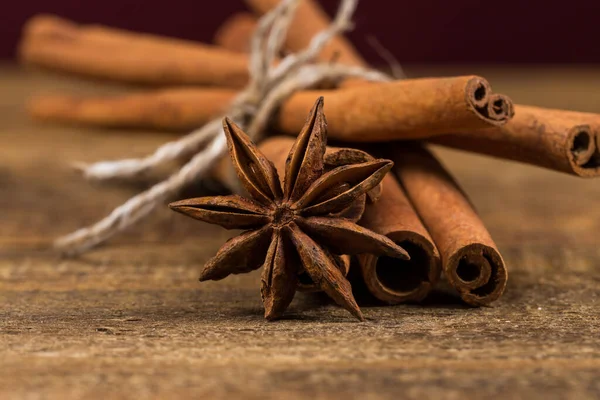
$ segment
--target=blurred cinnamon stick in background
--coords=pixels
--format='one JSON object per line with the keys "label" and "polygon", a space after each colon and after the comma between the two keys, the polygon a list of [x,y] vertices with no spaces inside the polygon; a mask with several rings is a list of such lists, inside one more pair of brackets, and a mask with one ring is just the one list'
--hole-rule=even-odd
{"label": "blurred cinnamon stick in background", "polygon": [[395,163],[393,171],[398,178],[440,252],[443,270],[450,284],[455,288],[466,303],[476,306],[487,305],[496,300],[503,294],[507,280],[507,272],[502,258],[490,235],[465,194],[455,181],[445,170],[433,155],[419,145],[406,143],[395,145],[388,151],[382,149],[382,153],[392,159]]}
{"label": "blurred cinnamon stick in background", "polygon": [[152,50],[156,51],[161,50],[165,51],[180,50],[194,50],[204,46],[213,47],[195,41],[128,30],[97,24],[82,24],[51,14],[39,14],[30,18],[25,24],[22,30],[22,37],[27,38],[39,38],[56,36],[84,41],[91,44],[111,45],[115,47]]}
{"label": "blurred cinnamon stick in background", "polygon": [[[474,76],[416,79],[356,86],[338,90],[314,90],[298,92],[284,102],[274,120],[274,126],[285,133],[295,135],[305,123],[305,115],[316,98],[325,95],[329,137],[342,141],[365,142],[423,138],[453,132],[468,132],[476,129],[504,125],[512,116],[512,102],[505,96],[493,94],[489,85],[485,79]],[[45,121],[74,122],[97,126],[151,128],[159,128],[172,130],[193,129],[207,122],[211,116],[210,111],[226,109],[236,93],[228,89],[187,88],[183,89],[171,89],[139,95],[130,95],[110,97],[71,97],[67,96],[39,97],[30,103],[29,109],[32,116]],[[162,105],[170,115],[158,124],[154,115]]]}
{"label": "blurred cinnamon stick in background", "polygon": [[226,49],[243,53],[248,53],[250,50],[250,40],[257,25],[257,20],[252,13],[241,12],[232,15],[223,22],[217,30],[214,36],[213,43],[216,45]]}
{"label": "blurred cinnamon stick in background", "polygon": [[40,95],[32,98],[28,103],[27,108],[29,113],[33,118],[41,121],[114,128],[143,128],[173,131],[188,131],[201,126],[216,116],[223,113],[236,95],[237,90],[221,88],[203,88],[181,87],[126,95],[110,96]]}
{"label": "blurred cinnamon stick in background", "polygon": [[248,82],[248,58],[245,54],[228,50],[215,46],[154,35],[137,33],[98,25],[87,26],[76,24],[58,17],[42,15],[33,18],[26,24],[19,48],[20,59],[25,63],[50,69],[85,76],[129,83],[160,85],[206,85],[241,88]]}
{"label": "blurred cinnamon stick in background", "polygon": [[432,140],[436,143],[455,148],[531,164],[583,177],[591,177],[600,176],[600,115],[596,114],[540,108],[531,106],[517,105],[515,109],[515,117],[504,126],[477,131],[440,137]]}
{"label": "blurred cinnamon stick in background", "polygon": [[[307,47],[314,36],[328,28],[331,20],[327,14],[315,0],[303,0],[299,2],[285,40],[285,47],[288,51],[295,52],[299,51]],[[318,58],[322,61],[335,61],[343,64],[361,66],[367,66],[366,61],[362,57],[355,49],[351,42],[343,36],[339,35],[331,40],[323,49]],[[265,14],[279,4],[279,0],[246,0],[247,5],[260,16]]]}

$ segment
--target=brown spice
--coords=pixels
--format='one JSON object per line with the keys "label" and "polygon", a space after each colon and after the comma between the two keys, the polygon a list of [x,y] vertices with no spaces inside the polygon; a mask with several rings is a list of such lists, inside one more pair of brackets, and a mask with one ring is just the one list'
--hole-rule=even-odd
{"label": "brown spice", "polygon": [[501,296],[505,288],[507,280],[507,271],[501,256],[489,233],[462,190],[455,181],[443,168],[436,158],[419,145],[395,144],[388,153],[395,163],[394,171],[434,241],[440,253],[444,272],[451,285],[455,288],[466,303],[477,306],[490,304]]}
{"label": "brown spice", "polygon": [[[417,79],[357,86],[340,90],[302,91],[293,95],[282,104],[281,110],[274,118],[274,126],[284,133],[295,135],[303,126],[306,112],[310,109],[314,98],[324,96],[328,102],[329,136],[338,140],[364,142],[422,138],[455,132],[466,132],[476,129],[504,125],[512,116],[512,102],[501,95],[492,94],[489,85],[483,78],[472,76],[463,77]],[[103,97],[72,98],[68,96],[39,97],[30,104],[29,110],[34,117],[48,121],[70,122],[113,127],[117,126],[181,130],[197,128],[209,120],[213,111],[225,109],[235,96],[235,91],[228,89],[183,88],[166,90],[142,95],[129,95],[109,98]],[[167,117],[160,117],[155,115],[162,106],[169,112]],[[497,103],[497,109],[491,103]]]}
{"label": "brown spice", "polygon": [[283,103],[275,124],[284,132],[291,133],[302,124],[301,112],[309,108],[311,99],[318,95],[323,96],[327,99],[330,137],[346,141],[364,142],[383,141],[431,137],[445,133],[457,131],[461,132],[505,124],[513,115],[511,100],[504,96],[493,94],[488,82],[483,78],[475,76],[464,76],[460,77],[415,79],[350,87],[342,90],[330,91],[305,91],[297,93]]}
{"label": "brown spice", "polygon": [[378,257],[371,254],[363,254],[358,256],[359,263],[363,279],[369,291],[378,299],[390,304],[421,301],[429,294],[439,279],[441,271],[440,259],[439,254],[430,236],[397,180],[392,174],[387,174],[382,183],[383,189],[381,196],[377,202],[368,206],[359,224],[377,233],[384,235],[405,249],[410,256],[410,260],[403,261],[389,258],[385,256]]}
{"label": "brown spice", "polygon": [[[482,80],[465,87],[463,102],[458,96],[444,95],[439,97],[428,92],[419,93],[410,99],[413,104],[404,104],[409,108],[415,106],[421,108],[421,113],[404,113],[404,108],[400,111],[403,115],[415,117],[421,126],[428,130],[422,122],[420,118],[430,119],[434,122],[432,127],[448,132],[452,129],[444,117],[445,111],[456,112],[460,116],[465,115],[466,110],[477,110],[478,114],[486,119],[499,121],[498,126],[510,119],[513,113],[511,100],[502,95],[492,94],[488,83]],[[303,0],[298,8],[304,12],[296,14],[294,22],[291,27],[287,45],[291,50],[296,46],[304,46],[316,32],[328,23],[328,18],[316,2],[311,0]],[[322,53],[322,60],[326,60],[336,52],[340,61],[353,65],[365,65],[364,61],[347,40],[340,36],[334,51],[330,54]],[[471,229],[475,230],[473,234],[486,231],[479,220],[471,215],[473,213],[469,203],[456,201],[454,205],[458,214],[462,214],[473,218]],[[262,14],[275,7],[277,0],[246,0],[254,9]],[[417,207],[418,212],[431,210],[439,205],[435,198],[429,198],[421,196],[422,207]],[[393,139],[407,138],[405,125],[399,124],[400,133],[388,132],[387,139]],[[452,237],[453,232],[441,226],[437,226],[432,220],[432,226],[439,228],[437,233],[449,241]],[[420,102],[429,100],[428,97],[435,98],[436,102],[431,102],[436,108],[436,112],[428,113]],[[435,166],[435,171],[442,182],[449,176],[439,163]],[[504,272],[504,283],[499,283],[495,293],[500,296],[506,280],[505,271],[500,258],[501,269],[498,270],[501,277]],[[347,134],[344,140],[365,141],[373,140],[370,135],[365,135],[362,140],[356,135]],[[347,107],[338,108],[339,112],[351,116],[357,111],[348,101],[349,110]],[[360,109],[361,115],[369,116],[372,112],[379,118],[383,117],[376,108],[369,113],[366,109]],[[450,98],[450,104],[463,105],[457,109],[450,107],[445,107],[444,102]],[[472,297],[467,292],[463,292],[463,298],[469,302]],[[328,107],[336,109],[332,104],[332,99],[328,99]],[[495,294],[485,297],[491,302],[494,298]],[[459,193],[453,193],[457,200],[461,199]],[[435,216],[441,220],[447,217],[443,215]],[[369,93],[365,93],[366,98],[374,98]],[[405,123],[412,123],[412,119],[406,118]],[[424,136],[433,136],[433,134],[425,132]],[[468,132],[473,129],[465,129],[460,132]],[[450,245],[443,250],[452,250]],[[461,235],[469,235],[468,230]],[[330,121],[336,116],[330,115]],[[430,190],[435,193],[435,186]],[[447,259],[445,266],[450,265]],[[485,239],[484,234],[478,236]],[[354,128],[348,124],[347,128]],[[389,103],[394,104],[394,99]],[[374,206],[380,207],[381,203]],[[290,111],[284,108],[284,112]],[[442,211],[448,208],[442,207]]]}
{"label": "brown spice", "polygon": [[82,40],[91,44],[111,45],[117,48],[143,48],[149,51],[164,51],[193,50],[204,45],[199,42],[172,37],[126,30],[97,24],[89,24],[85,25],[51,14],[37,14],[27,20],[23,27],[22,34],[24,38],[35,37],[60,37]]}
{"label": "brown spice", "polygon": [[471,131],[435,138],[434,142],[451,147],[522,162],[583,177],[591,177],[600,176],[600,115],[596,114],[550,109],[520,105],[515,105],[516,116],[504,126],[478,131]]}
{"label": "brown spice", "polygon": [[152,35],[132,32],[96,25],[89,26],[81,25],[56,17],[43,15],[34,17],[26,24],[19,48],[20,59],[25,63],[60,71],[115,81],[159,85],[210,85],[241,88],[248,82],[248,56],[243,54],[204,44]]}
{"label": "brown spice", "polygon": [[216,88],[204,88],[200,89],[188,87],[184,88],[174,88],[134,94],[111,96],[89,96],[85,97],[70,95],[41,95],[33,98],[28,102],[27,111],[32,118],[40,121],[113,128],[141,128],[180,131],[185,131],[197,128],[225,111],[238,92],[232,89]]}
{"label": "brown spice", "polygon": [[[278,172],[280,177],[284,176],[287,153],[296,140],[288,136],[273,136],[261,142],[258,147],[267,158],[272,161]],[[324,171],[328,172],[340,166],[355,164],[374,161],[375,159],[368,154],[360,150],[347,148],[340,148],[327,146],[324,158]],[[367,201],[370,203],[377,201],[382,191],[380,183],[366,194],[357,198],[348,208],[337,214],[338,217],[342,217],[350,220],[356,222],[360,220],[365,210]],[[298,290],[306,292],[313,292],[318,290],[318,286],[309,277],[306,273],[300,275]],[[349,272],[351,261],[349,256],[343,255],[338,261],[338,265],[343,275],[347,276]],[[228,177],[229,173],[230,164],[221,163],[219,168],[221,171],[217,172],[217,176]],[[225,177],[220,180],[224,182]]]}
{"label": "brown spice", "polygon": [[[209,223],[215,223],[229,229],[250,229],[226,243],[204,268],[200,280],[220,280],[231,274],[252,271],[264,264],[261,291],[267,320],[280,317],[292,300],[297,288],[299,274],[305,271],[321,289],[360,320],[364,319],[353,297],[350,284],[340,271],[332,254],[354,254],[368,252],[402,258],[408,258],[404,250],[388,239],[335,215],[348,207],[358,198],[380,183],[393,164],[387,159],[339,167],[324,174],[324,156],[327,137],[322,97],[314,106],[306,123],[289,153],[285,169],[285,177],[281,186],[276,168],[234,123],[226,119],[224,125],[230,154],[239,179],[253,200],[234,195],[183,200],[170,205],[174,210]],[[340,184],[349,184],[345,190],[339,191]]]}
{"label": "brown spice", "polygon": [[241,12],[232,15],[225,20],[216,31],[213,41],[215,45],[219,46],[225,49],[245,53],[250,53],[250,39],[257,25],[257,20],[251,13]]}

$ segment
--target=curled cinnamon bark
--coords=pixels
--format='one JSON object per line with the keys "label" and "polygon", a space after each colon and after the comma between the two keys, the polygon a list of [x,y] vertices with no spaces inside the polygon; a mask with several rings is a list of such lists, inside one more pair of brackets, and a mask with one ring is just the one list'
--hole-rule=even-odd
{"label": "curled cinnamon bark", "polygon": [[396,260],[385,256],[379,257],[367,254],[359,255],[358,259],[363,279],[369,291],[378,299],[390,304],[397,304],[405,302],[415,302],[423,300],[430,292],[439,279],[441,268],[439,254],[429,234],[426,230],[397,180],[392,174],[388,174],[382,182],[383,188],[381,196],[377,202],[368,206],[360,222],[362,226],[386,236],[405,249],[410,254],[410,260]]}
{"label": "curled cinnamon bark", "polygon": [[302,125],[303,121],[301,114],[306,112],[315,96],[325,96],[327,106],[328,126],[331,138],[347,141],[367,142],[422,138],[430,137],[454,131],[462,132],[477,129],[504,125],[513,115],[512,101],[506,96],[493,94],[487,80],[476,76],[460,76],[462,77],[414,79],[349,87],[342,90],[325,92],[321,91],[305,91],[297,93],[284,103],[277,118],[277,126],[285,132],[292,132]]}
{"label": "curled cinnamon bark", "polygon": [[215,33],[213,41],[215,44],[225,49],[244,53],[248,53],[250,50],[250,39],[257,24],[256,18],[250,13],[241,12],[232,15],[223,22]]}
{"label": "curled cinnamon bark", "polygon": [[[304,91],[296,93],[283,103],[273,122],[276,128],[285,133],[295,135],[304,125],[306,114],[316,97],[325,96],[329,137],[343,141],[368,142],[423,138],[454,132],[468,132],[476,129],[504,125],[512,116],[512,102],[504,96],[494,95],[485,79],[475,76],[417,79],[356,86],[339,90]],[[41,97],[30,105],[30,111],[33,116],[49,121],[74,122],[105,126],[119,126],[176,130],[196,128],[210,120],[210,111],[225,109],[236,94],[232,89],[187,88],[183,89],[166,89],[162,91],[140,95],[106,98],[72,98],[55,96],[48,100]],[[171,114],[158,123],[155,113],[163,106]]]}
{"label": "curled cinnamon bark", "polygon": [[444,272],[451,285],[455,288],[466,303],[476,306],[487,305],[496,300],[503,294],[507,280],[507,271],[502,258],[490,235],[462,190],[454,180],[443,168],[436,158],[423,148],[417,145],[397,144],[386,154],[395,162],[394,171],[434,241],[440,253]]}
{"label": "curled cinnamon bark", "polygon": [[531,164],[583,177],[593,177],[600,176],[600,115],[596,114],[550,109],[521,105],[517,105],[515,117],[504,126],[478,131],[467,132],[434,138],[434,142],[451,147]]}
{"label": "curled cinnamon bark", "polygon": [[96,25],[89,26],[81,25],[53,16],[38,16],[29,21],[24,28],[24,34],[19,46],[20,59],[25,63],[59,71],[115,81],[157,85],[210,85],[241,88],[248,82],[248,57],[243,54],[208,45],[154,35],[137,33]]}

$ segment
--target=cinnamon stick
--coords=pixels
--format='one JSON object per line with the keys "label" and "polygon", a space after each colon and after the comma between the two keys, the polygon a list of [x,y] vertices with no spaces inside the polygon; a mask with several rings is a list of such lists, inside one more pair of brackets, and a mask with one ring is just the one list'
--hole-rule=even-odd
{"label": "cinnamon stick", "polygon": [[235,96],[237,92],[231,89],[215,88],[174,88],[137,94],[114,96],[89,96],[85,97],[70,95],[43,95],[32,98],[28,103],[27,109],[31,117],[41,121],[114,128],[137,128],[187,131],[201,126],[216,116],[223,113]]}
{"label": "cinnamon stick", "polygon": [[214,44],[228,50],[246,53],[250,52],[250,39],[257,25],[257,20],[251,13],[241,12],[232,15],[223,22],[217,30],[213,40]]}
{"label": "cinnamon stick", "polygon": [[455,288],[466,303],[476,306],[487,305],[499,298],[505,289],[507,278],[507,271],[502,258],[493,240],[462,190],[451,176],[444,169],[435,157],[423,148],[417,145],[395,144],[387,155],[395,162],[394,171],[440,252],[443,270],[450,284]]}
{"label": "cinnamon stick", "polygon": [[[305,48],[309,45],[311,40],[315,35],[324,30],[330,25],[330,18],[315,0],[300,0],[286,37],[285,46],[289,51],[296,52]],[[323,49],[319,57],[321,61],[329,61],[334,60],[342,64],[361,66],[367,66],[367,64],[349,41],[345,37],[338,35],[331,40]],[[248,6],[261,16],[277,6],[280,0],[246,0]]]}
{"label": "cinnamon stick", "polygon": [[386,236],[404,248],[410,254],[410,261],[401,261],[387,257],[378,257],[368,254],[359,255],[358,259],[363,279],[368,290],[378,299],[390,304],[421,301],[427,296],[439,279],[441,271],[439,254],[431,238],[397,180],[392,174],[388,174],[382,182],[383,190],[378,201],[366,208],[360,223],[364,227]]}
{"label": "cinnamon stick", "polygon": [[247,55],[204,44],[147,34],[142,34],[96,25],[89,26],[81,25],[55,17],[39,16],[29,21],[24,28],[24,34],[19,46],[20,59],[26,63],[59,71],[115,81],[159,85],[210,85],[240,88],[248,82],[248,59]]}
{"label": "cinnamon stick", "polygon": [[[472,111],[476,109],[483,120],[488,119],[499,121],[498,127],[511,118],[513,113],[511,101],[504,96],[492,94],[486,81],[470,86],[470,90],[464,90],[462,110],[457,110],[452,107],[437,107],[437,112],[423,117],[441,121],[445,111],[452,112],[458,111],[458,115],[464,115],[465,109]],[[299,6],[298,12],[288,34],[288,39],[286,43],[289,49],[304,47],[313,35],[327,24],[328,20],[326,15],[314,0],[303,0]],[[484,291],[471,294],[469,290],[457,284],[459,291],[464,299],[471,304],[486,304],[494,300],[502,293],[506,280],[506,271],[500,258],[500,267],[494,263],[494,272],[498,274],[498,280],[490,279],[490,282],[496,282],[490,293],[485,292],[492,284],[484,285],[483,289],[474,289]],[[337,38],[343,43],[333,50],[329,54],[324,51],[321,55],[324,60],[336,53],[339,61],[352,65],[365,65],[364,60],[359,56],[350,43],[343,38]],[[440,239],[440,243],[447,245],[441,255],[446,255],[445,266],[450,271],[451,264],[448,258],[448,250],[452,250],[451,243],[452,231],[444,228],[443,224],[444,216],[438,215],[442,226],[438,227],[434,221],[429,221],[434,228],[441,228],[435,231],[440,237],[448,239],[448,243]],[[263,13],[274,7],[278,0],[246,0],[256,10]],[[470,236],[469,230],[473,229],[472,235],[487,239],[483,233],[485,229],[475,214],[473,226],[464,228],[462,235]],[[473,213],[469,203],[456,201],[457,213],[472,217]],[[426,212],[434,207],[435,198],[419,198],[422,204],[417,209],[420,215],[422,210]],[[332,107],[349,116],[355,115],[357,109],[351,108],[340,111],[344,108]],[[441,165],[437,164],[435,170],[439,177],[449,177]],[[387,133],[388,139],[397,139],[405,134]],[[397,124],[401,132],[406,131],[402,124]],[[327,98],[327,103],[330,107],[333,99]],[[456,97],[445,94],[445,98],[452,99]],[[420,104],[415,106],[420,109],[427,108]],[[421,99],[427,102],[427,97],[432,95],[428,94]],[[372,96],[366,95],[370,98],[376,98],[379,92]],[[332,121],[332,116],[328,111],[328,120]],[[433,126],[434,130],[439,127],[434,121]],[[347,136],[353,136],[351,140],[358,140],[353,134]],[[457,104],[453,100],[449,100],[449,104]],[[435,100],[427,105],[438,104]],[[448,131],[448,126],[439,129]],[[377,114],[378,109],[369,110]],[[286,104],[283,108],[283,113],[290,110],[285,109]],[[439,101],[444,101],[444,97],[440,96]],[[492,243],[491,238],[484,243]],[[457,200],[461,197],[455,193]],[[492,271],[492,264],[488,270]],[[493,253],[490,249],[485,251]],[[330,45],[330,50],[335,45]],[[435,209],[431,212],[435,215]],[[379,119],[384,116],[378,115]],[[427,132],[422,135],[427,136]]]}
{"label": "cinnamon stick", "polygon": [[301,115],[310,109],[310,105],[315,97],[324,96],[327,109],[328,128],[329,136],[339,140],[359,142],[369,142],[424,138],[455,131],[463,132],[475,129],[504,125],[513,115],[512,101],[506,96],[492,93],[491,87],[485,79],[475,76],[463,76],[459,77],[412,79],[356,86],[334,91],[305,91],[297,93],[283,103],[277,119],[277,127],[286,133],[297,131],[305,121]]}
{"label": "cinnamon stick", "polygon": [[116,47],[133,48],[143,47],[149,50],[193,50],[206,45],[190,40],[128,30],[96,24],[80,24],[62,17],[50,14],[37,14],[32,17],[24,24],[22,32],[23,37],[42,37],[63,36],[67,38],[71,37],[85,41],[89,43],[111,45]]}
{"label": "cinnamon stick", "polygon": [[[474,76],[416,79],[356,86],[340,90],[304,91],[296,93],[283,103],[279,112],[274,119],[274,127],[285,133],[295,135],[304,125],[306,113],[311,108],[315,98],[325,96],[329,137],[336,140],[359,142],[369,142],[424,138],[452,132],[467,132],[477,129],[504,125],[512,116],[512,102],[504,96],[493,94],[489,85],[485,79]],[[214,88],[207,93],[205,88],[190,88],[183,91],[179,89],[169,89],[153,94],[98,99],[93,97],[73,99],[54,97],[50,100],[39,99],[29,107],[32,115],[45,120],[70,121],[106,126],[120,126],[144,128],[154,128],[158,125],[152,115],[160,104],[166,104],[172,115],[159,126],[164,129],[177,130],[197,127],[206,122],[209,113],[203,110],[225,109],[235,94],[231,90]],[[82,110],[95,115],[95,118],[86,118]],[[114,109],[120,109],[118,118],[112,115]],[[71,107],[75,102],[79,106]]]}
{"label": "cinnamon stick", "polygon": [[521,105],[517,105],[515,117],[504,126],[487,129],[483,131],[472,131],[435,138],[433,142],[451,147],[526,163],[583,177],[593,177],[600,176],[600,115],[596,114],[550,109]]}

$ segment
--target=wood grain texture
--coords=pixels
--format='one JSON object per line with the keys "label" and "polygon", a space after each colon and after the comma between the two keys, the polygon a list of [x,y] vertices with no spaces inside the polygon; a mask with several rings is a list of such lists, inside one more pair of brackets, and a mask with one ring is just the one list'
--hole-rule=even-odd
{"label": "wood grain texture", "polygon": [[[202,265],[232,233],[187,219],[166,209],[98,250],[75,260],[61,260],[45,248],[52,238],[100,218],[141,187],[122,185],[90,185],[70,170],[67,163],[144,154],[173,136],[154,132],[129,132],[37,126],[27,120],[23,106],[30,93],[51,89],[67,89],[81,93],[114,92],[115,88],[91,86],[3,67],[0,71],[0,316],[0,398],[171,398],[175,397],[273,399],[316,398],[407,399],[446,398],[584,399],[600,397],[600,250],[598,246],[600,181],[582,180],[531,167],[445,150],[436,152],[471,196],[512,272],[506,294],[491,308],[474,309],[463,307],[452,293],[437,291],[421,306],[363,307],[367,323],[353,322],[342,309],[314,296],[297,296],[290,308],[290,317],[276,323],[263,322],[259,289],[260,271],[218,282],[198,283],[197,278]],[[568,81],[567,75],[541,75],[533,71],[520,88],[514,87],[515,97],[531,96],[530,87],[550,89],[555,82]],[[554,105],[544,96],[545,106],[564,107],[566,99],[556,95]],[[510,79],[491,81],[500,91],[511,85]]]}

